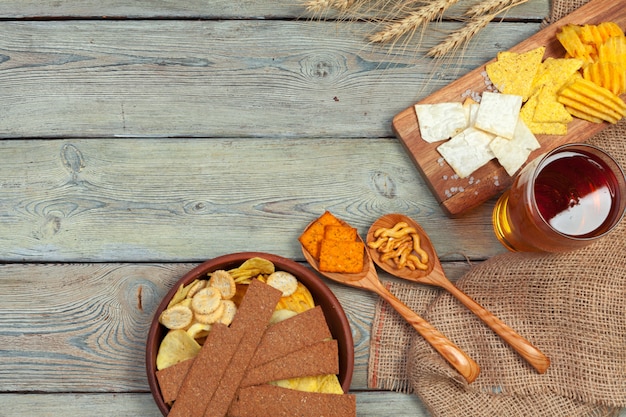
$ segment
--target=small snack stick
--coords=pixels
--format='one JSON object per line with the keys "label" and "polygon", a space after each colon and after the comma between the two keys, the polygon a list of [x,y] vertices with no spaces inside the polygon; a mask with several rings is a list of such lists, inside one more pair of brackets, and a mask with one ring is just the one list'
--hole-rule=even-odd
{"label": "small snack stick", "polygon": [[298,286],[298,282],[296,278],[292,274],[285,271],[276,271],[269,276],[266,280],[267,284],[281,291],[283,297],[287,297],[291,295],[296,291]]}
{"label": "small snack stick", "polygon": [[217,270],[212,273],[208,282],[208,285],[219,290],[223,299],[228,300],[234,296],[236,292],[236,284],[234,279],[230,273],[224,270]]}
{"label": "small snack stick", "polygon": [[181,329],[185,328],[191,324],[193,317],[193,313],[190,308],[180,304],[178,304],[168,308],[162,312],[159,318],[159,322],[163,325],[169,329]]}
{"label": "small snack stick", "polygon": [[373,235],[377,240],[367,243],[369,247],[375,249],[381,254],[380,259],[383,262],[392,261],[397,269],[401,269],[406,267],[412,270],[427,270],[428,256],[427,252],[422,249],[420,245],[420,238],[415,228],[411,227],[406,222],[398,222],[391,228],[379,228],[374,231]]}
{"label": "small snack stick", "polygon": [[197,314],[206,315],[211,313],[215,311],[221,304],[221,292],[217,288],[213,287],[206,287],[197,292],[192,299],[191,306],[193,311]]}

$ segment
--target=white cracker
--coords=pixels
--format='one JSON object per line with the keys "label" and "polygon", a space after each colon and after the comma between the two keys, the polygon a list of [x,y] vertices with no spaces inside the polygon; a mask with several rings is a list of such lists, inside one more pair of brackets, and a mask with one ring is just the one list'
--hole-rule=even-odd
{"label": "white cracker", "polygon": [[438,147],[436,148],[460,178],[465,178],[495,157],[488,145],[495,136],[472,127],[469,127]]}
{"label": "white cracker", "polygon": [[421,136],[423,140],[430,143],[448,139],[460,132],[467,127],[467,123],[463,106],[460,102],[444,102],[446,103],[428,104],[417,104],[414,106],[418,121]]}
{"label": "white cracker", "polygon": [[494,138],[489,145],[491,150],[501,164],[509,175],[513,176],[526,161],[529,155],[533,150],[538,149],[540,145],[535,136],[520,118],[517,124],[513,138],[510,140],[499,137]]}
{"label": "white cracker", "polygon": [[522,97],[515,95],[495,93],[487,91],[483,93],[479,108],[476,116],[475,127],[506,139],[512,139],[519,116],[520,111],[522,104]]}

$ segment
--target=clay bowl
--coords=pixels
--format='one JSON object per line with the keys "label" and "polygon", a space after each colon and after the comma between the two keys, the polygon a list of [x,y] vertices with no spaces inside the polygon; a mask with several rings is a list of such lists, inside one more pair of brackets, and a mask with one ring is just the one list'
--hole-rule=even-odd
{"label": "clay bowl", "polygon": [[215,270],[222,269],[228,270],[238,266],[246,260],[253,257],[260,257],[273,262],[277,270],[282,270],[292,273],[303,284],[308,288],[312,295],[316,304],[321,306],[332,335],[338,341],[340,370],[338,378],[344,392],[348,392],[350,387],[354,368],[354,351],[352,335],[348,320],[342,307],[333,293],[315,272],[291,260],[275,255],[257,252],[242,252],[217,257],[204,262],[186,273],[170,290],[163,299],[155,312],[149,331],[146,346],[146,364],[147,376],[151,392],[160,411],[166,416],[169,412],[169,407],[163,400],[156,376],[156,358],[159,346],[165,334],[167,329],[158,322],[158,318],[169,302],[181,284],[185,285],[196,279],[206,278],[207,273]]}

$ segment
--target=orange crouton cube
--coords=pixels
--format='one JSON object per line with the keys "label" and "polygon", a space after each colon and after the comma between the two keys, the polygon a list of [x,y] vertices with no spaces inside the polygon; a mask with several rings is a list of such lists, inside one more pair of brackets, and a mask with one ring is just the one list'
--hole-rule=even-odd
{"label": "orange crouton cube", "polygon": [[357,229],[349,226],[328,225],[324,227],[324,239],[343,241],[357,241]]}
{"label": "orange crouton cube", "polygon": [[364,243],[360,241],[351,241],[353,242],[324,239],[321,243],[320,248],[319,267],[321,271],[343,273],[359,273],[363,270],[364,256]]}

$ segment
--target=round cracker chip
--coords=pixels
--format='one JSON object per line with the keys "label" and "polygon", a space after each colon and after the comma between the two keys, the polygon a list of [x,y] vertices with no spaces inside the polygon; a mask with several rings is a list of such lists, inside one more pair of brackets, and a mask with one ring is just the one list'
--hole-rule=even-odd
{"label": "round cracker chip", "polygon": [[195,294],[191,300],[191,307],[194,313],[204,315],[210,314],[214,312],[221,304],[221,292],[217,288],[211,287],[207,287],[200,290]]}
{"label": "round cracker chip", "polygon": [[184,305],[178,304],[168,308],[162,312],[159,318],[159,322],[163,325],[169,329],[182,329],[190,325],[192,321],[193,317],[193,313],[190,308]]}

